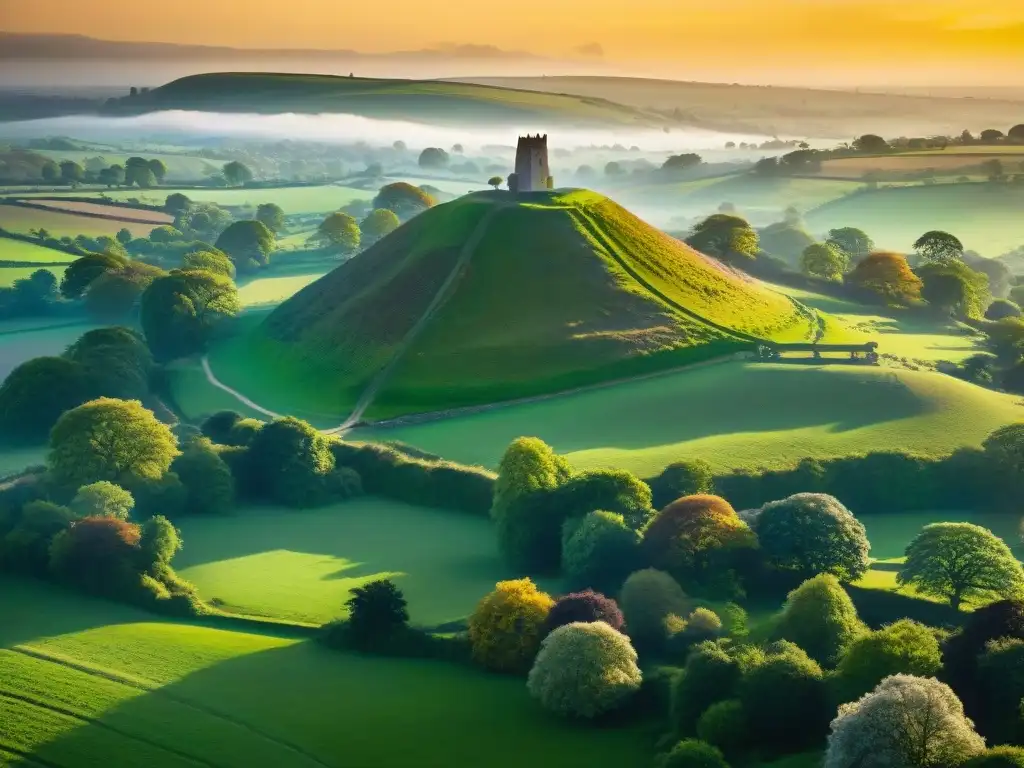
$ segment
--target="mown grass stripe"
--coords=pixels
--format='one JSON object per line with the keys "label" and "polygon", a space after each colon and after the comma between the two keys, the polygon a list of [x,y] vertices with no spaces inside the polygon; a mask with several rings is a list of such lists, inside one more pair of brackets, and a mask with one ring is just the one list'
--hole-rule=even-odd
{"label": "mown grass stripe", "polygon": [[[42,768],[65,768],[64,766],[48,761],[43,760],[37,756],[19,749],[5,742],[0,741],[0,758],[6,755],[14,757],[17,761],[16,765],[21,766],[28,766]],[[0,765],[8,764],[5,762]]]}
{"label": "mown grass stripe", "polygon": [[165,751],[193,763],[211,768],[222,768],[202,758],[177,749],[115,727],[93,717],[28,696],[0,689],[0,697],[19,702],[65,716],[115,734],[119,736],[146,744],[159,750]]}
{"label": "mown grass stripe", "polygon": [[174,695],[150,681],[123,675],[114,671],[90,665],[63,655],[49,653],[24,645],[15,645],[7,649],[36,659],[60,665],[87,674],[132,687],[163,697],[194,710],[226,721],[298,755],[323,768],[332,768],[316,756],[294,743],[263,732],[244,721],[195,701]]}

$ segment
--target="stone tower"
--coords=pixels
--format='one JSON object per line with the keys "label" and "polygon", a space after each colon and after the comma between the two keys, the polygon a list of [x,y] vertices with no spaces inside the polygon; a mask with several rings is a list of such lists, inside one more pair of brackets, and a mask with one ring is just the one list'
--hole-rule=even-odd
{"label": "stone tower", "polygon": [[508,184],[510,190],[514,192],[526,192],[545,191],[553,188],[553,180],[550,174],[547,143],[547,134],[534,136],[519,137],[515,162],[515,172],[509,177]]}

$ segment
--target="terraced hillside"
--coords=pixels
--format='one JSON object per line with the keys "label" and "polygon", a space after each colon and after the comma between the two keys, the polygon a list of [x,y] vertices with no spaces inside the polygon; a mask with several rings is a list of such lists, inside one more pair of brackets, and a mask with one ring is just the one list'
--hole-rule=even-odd
{"label": "terraced hillside", "polygon": [[523,202],[501,193],[478,193],[430,210],[290,299],[251,331],[214,351],[210,359],[218,378],[267,408],[312,416],[347,416],[370,388],[373,401],[364,400],[369,418],[444,409],[542,394],[717,357],[749,346],[756,338],[810,339],[818,332],[819,318],[800,304],[726,268],[652,228],[610,200],[592,192],[576,191],[536,195]]}
{"label": "terraced hillside", "polygon": [[181,78],[149,92],[108,104],[105,111],[115,114],[130,114],[175,109],[233,112],[278,113],[287,112],[352,114],[384,119],[397,119],[436,123],[465,123],[469,121],[510,124],[522,121],[542,119],[560,124],[662,126],[666,119],[646,110],[625,106],[597,97],[567,95],[455,82],[343,77],[321,75],[254,73],[210,73]]}

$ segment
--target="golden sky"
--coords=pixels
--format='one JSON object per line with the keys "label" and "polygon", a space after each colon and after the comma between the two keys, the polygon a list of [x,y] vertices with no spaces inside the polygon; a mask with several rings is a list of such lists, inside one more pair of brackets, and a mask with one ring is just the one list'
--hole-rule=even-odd
{"label": "golden sky", "polygon": [[78,33],[107,39],[159,41],[248,47],[345,48],[366,51],[408,50],[455,42],[490,45],[556,57],[569,56],[579,45],[599,43],[608,64],[653,67],[664,66],[679,77],[691,72],[696,80],[717,73],[724,79],[758,71],[805,71],[810,80],[819,72],[870,73],[874,78],[891,76],[897,82],[902,68],[927,68],[938,77],[975,73],[986,82],[1015,85],[1024,84],[1024,0],[769,0],[446,0],[385,0],[381,3],[349,0],[174,0],[167,2],[127,2],[123,0],[0,0],[0,30],[23,32]]}

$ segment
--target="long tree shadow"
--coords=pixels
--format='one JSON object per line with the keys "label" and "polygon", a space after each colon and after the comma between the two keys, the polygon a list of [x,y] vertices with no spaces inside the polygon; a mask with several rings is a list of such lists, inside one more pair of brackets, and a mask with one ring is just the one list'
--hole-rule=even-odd
{"label": "long tree shadow", "polygon": [[193,673],[153,691],[137,692],[95,716],[80,716],[61,733],[34,748],[30,756],[42,763],[71,768],[88,765],[162,766],[203,765],[218,768],[375,768],[442,767],[485,764],[491,768],[518,768],[523,765],[592,766],[598,764],[639,764],[649,762],[653,749],[653,733],[636,725],[602,729],[566,722],[542,710],[528,696],[522,679],[495,676],[446,662],[388,659],[342,654],[305,642],[238,657]]}

